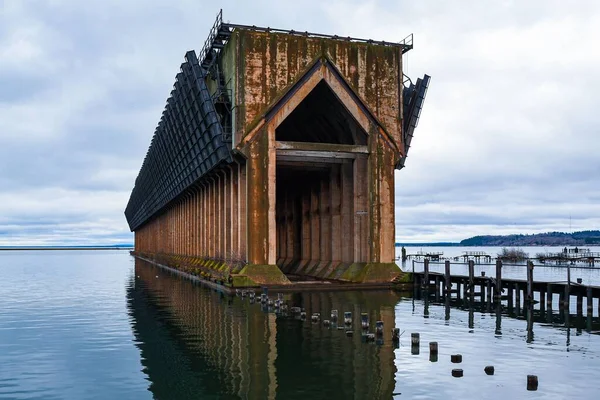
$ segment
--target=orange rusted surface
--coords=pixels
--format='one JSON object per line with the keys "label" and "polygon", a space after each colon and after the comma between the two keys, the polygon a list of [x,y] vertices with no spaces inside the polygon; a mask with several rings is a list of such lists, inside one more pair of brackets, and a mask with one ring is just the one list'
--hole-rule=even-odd
{"label": "orange rusted surface", "polygon": [[[217,168],[155,218],[136,231],[136,251],[155,257],[163,257],[176,267],[184,256],[188,267],[218,277],[233,268],[244,266],[272,271],[275,265],[289,273],[320,278],[369,282],[377,280],[377,264],[389,272],[395,256],[394,189],[394,168],[401,155],[401,48],[365,43],[236,29],[225,51],[233,89],[234,121],[234,163]],[[317,99],[323,94],[331,97],[324,108],[322,119],[334,114],[338,141],[317,140],[294,143],[276,132],[287,132],[313,115],[298,119],[292,115],[304,104],[323,105]],[[266,274],[274,282],[282,278],[271,274]],[[342,140],[347,134],[354,138],[350,143]],[[367,277],[360,271],[373,271]],[[343,123],[353,119],[352,125]],[[322,91],[325,83],[328,91]]]}
{"label": "orange rusted surface", "polygon": [[232,45],[237,47],[237,77],[236,104],[238,108],[236,120],[236,132],[247,133],[267,109],[285,89],[297,81],[302,74],[317,58],[326,57],[332,61],[353,90],[377,118],[399,149],[401,141],[401,54],[399,48],[329,39],[304,37],[279,33],[269,33],[238,29],[234,33],[236,40],[232,41]]}

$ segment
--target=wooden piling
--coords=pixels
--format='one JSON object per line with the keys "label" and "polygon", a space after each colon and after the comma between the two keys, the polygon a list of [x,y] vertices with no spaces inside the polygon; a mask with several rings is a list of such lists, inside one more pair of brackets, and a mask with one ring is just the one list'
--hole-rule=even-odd
{"label": "wooden piling", "polygon": [[495,296],[495,300],[499,302],[501,298],[502,288],[502,262],[499,258],[496,262],[496,275]]}
{"label": "wooden piling", "polygon": [[569,310],[570,300],[570,285],[566,285],[565,287],[564,294],[564,308],[568,309],[567,310],[567,311]]}
{"label": "wooden piling", "polygon": [[438,352],[438,342],[430,342],[429,345],[430,353],[435,354],[439,353]]}
{"label": "wooden piling", "polygon": [[582,315],[583,307],[583,294],[579,291],[577,294],[577,305],[576,303],[577,309],[577,313],[578,315]]}
{"label": "wooden piling", "polygon": [[527,375],[527,390],[532,391],[536,391],[538,388],[538,377],[534,375]]}
{"label": "wooden piling", "polygon": [[463,370],[461,369],[452,369],[452,376],[455,377],[463,377]]}
{"label": "wooden piling", "polygon": [[488,278],[486,284],[487,298],[487,302],[489,305],[492,301],[492,289],[491,280],[489,279]]}
{"label": "wooden piling", "polygon": [[425,259],[424,262],[424,278],[423,285],[427,290],[429,286],[429,259]]}
{"label": "wooden piling", "polygon": [[507,291],[508,307],[510,311],[513,307],[513,285],[512,283],[508,283],[507,287]]}
{"label": "wooden piling", "polygon": [[469,291],[471,295],[471,302],[473,299],[473,294],[475,289],[474,286],[474,263],[473,259],[468,261],[469,285]]}
{"label": "wooden piling", "polygon": [[521,298],[520,292],[521,294],[521,289],[518,284],[514,285],[516,286],[515,299],[515,306],[518,312],[518,309],[519,311],[521,305],[521,301],[520,296]]}
{"label": "wooden piling", "polygon": [[534,267],[533,262],[529,261],[527,263],[527,300],[530,304],[534,299],[533,294],[533,271]]}
{"label": "wooden piling", "polygon": [[451,291],[452,285],[450,273],[450,261],[446,259],[445,264],[445,293],[446,297],[451,295]]}
{"label": "wooden piling", "polygon": [[587,308],[587,313],[590,315],[594,314],[593,313],[593,305],[592,288],[593,287],[589,286],[587,288],[587,298],[586,302]]}
{"label": "wooden piling", "polygon": [[[552,307],[552,284],[548,283],[547,286],[547,295],[546,306],[549,311],[551,311]],[[544,299],[540,298],[541,301],[544,301],[542,300]]]}

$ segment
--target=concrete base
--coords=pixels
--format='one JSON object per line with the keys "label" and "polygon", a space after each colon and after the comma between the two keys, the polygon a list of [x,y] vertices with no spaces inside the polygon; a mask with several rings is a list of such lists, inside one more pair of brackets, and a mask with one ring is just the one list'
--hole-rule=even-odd
{"label": "concrete base", "polygon": [[263,265],[251,264],[246,266],[237,274],[232,274],[232,286],[236,288],[241,287],[251,287],[277,285],[287,285],[292,283],[289,280],[276,265]]}
{"label": "concrete base", "polygon": [[358,283],[380,283],[391,282],[396,280],[404,274],[396,263],[354,263],[341,275],[340,280],[348,281]]}

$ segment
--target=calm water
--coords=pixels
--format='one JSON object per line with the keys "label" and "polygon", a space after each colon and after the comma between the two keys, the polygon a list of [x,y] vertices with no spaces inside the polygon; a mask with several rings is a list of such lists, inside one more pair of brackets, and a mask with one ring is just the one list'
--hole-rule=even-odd
{"label": "calm water", "polygon": [[[0,252],[0,399],[184,399],[229,398],[328,399],[453,398],[462,399],[597,398],[600,375],[600,336],[596,334],[600,322],[595,309],[593,320],[572,316],[566,322],[557,315],[543,315],[536,310],[531,331],[523,314],[488,311],[484,305],[440,304],[389,291],[295,294],[285,295],[289,304],[305,307],[308,314],[316,311],[328,316],[331,309],[354,312],[354,337],[346,337],[344,331],[268,312],[247,299],[231,298],[176,277],[143,262],[136,262],[125,252],[110,251],[66,252]],[[385,324],[384,344],[363,343],[358,332],[358,313],[368,311],[372,322],[381,318]],[[451,378],[450,354],[463,354],[464,378]],[[526,392],[526,374],[538,374],[540,383],[538,392]],[[420,354],[411,354],[410,332],[421,332]],[[427,342],[436,340],[440,347],[438,362],[430,362]],[[392,346],[390,330],[395,326],[404,331],[399,348]],[[495,365],[496,375],[487,377],[482,370],[485,365]]]}

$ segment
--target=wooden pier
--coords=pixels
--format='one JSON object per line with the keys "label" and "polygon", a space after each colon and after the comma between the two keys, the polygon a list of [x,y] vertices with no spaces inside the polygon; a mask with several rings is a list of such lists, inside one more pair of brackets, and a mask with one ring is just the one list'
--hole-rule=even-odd
{"label": "wooden pier", "polygon": [[[578,282],[571,282],[570,275],[570,269],[567,270],[567,282],[543,282],[534,280],[534,274],[535,266],[530,260],[527,264],[527,280],[502,278],[502,264],[501,260],[496,260],[495,276],[486,276],[483,271],[480,276],[475,276],[474,269],[475,262],[471,259],[468,264],[468,275],[451,275],[451,262],[446,261],[444,267],[444,273],[431,272],[429,266],[429,260],[425,259],[424,264],[424,271],[413,273],[414,286],[435,294],[436,300],[440,295],[473,301],[477,299],[488,304],[500,304],[505,300],[509,308],[518,308],[539,303],[541,309],[552,310],[554,297],[558,296],[558,305],[560,310],[564,309],[568,312],[572,297],[575,297],[577,308],[577,314],[583,314],[584,298],[587,315],[592,316],[594,312],[594,302],[597,301],[597,313],[600,317],[600,286],[584,285]],[[539,301],[535,299],[535,293],[538,294]]]}

